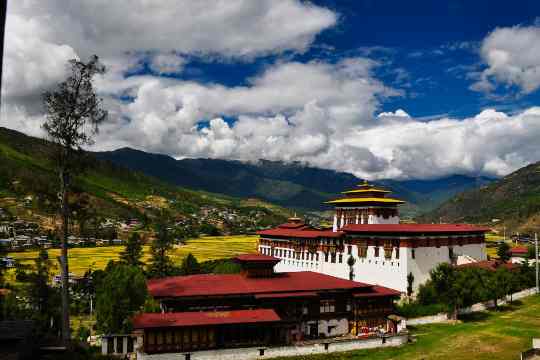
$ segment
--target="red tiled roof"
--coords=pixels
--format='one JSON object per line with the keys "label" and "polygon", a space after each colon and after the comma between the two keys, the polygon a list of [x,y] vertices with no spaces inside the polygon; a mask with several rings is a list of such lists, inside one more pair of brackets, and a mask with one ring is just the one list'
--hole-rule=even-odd
{"label": "red tiled roof", "polygon": [[510,249],[510,253],[513,255],[526,255],[528,252],[528,248],[526,247],[520,246],[522,247],[515,247]]}
{"label": "red tiled roof", "polygon": [[281,259],[272,256],[255,253],[251,254],[245,254],[239,255],[235,257],[235,260],[243,262],[279,262],[280,260]]}
{"label": "red tiled roof", "polygon": [[317,230],[291,229],[275,228],[266,230],[258,231],[257,234],[261,235],[282,237],[295,238],[332,238],[344,236],[342,231],[334,232],[331,230]]}
{"label": "red tiled roof", "polygon": [[352,295],[355,297],[364,297],[385,296],[400,296],[401,294],[399,291],[389,288],[377,285],[373,285],[371,289],[373,291],[369,293],[356,293]]}
{"label": "red tiled roof", "polygon": [[149,280],[147,284],[150,294],[155,297],[186,297],[240,295],[252,295],[269,293],[337,290],[369,288],[371,285],[338,278],[324,274],[307,272],[298,272],[280,273],[268,278],[256,278],[246,277],[239,274],[225,274],[221,275],[205,274],[172,277]]}
{"label": "red tiled roof", "polygon": [[318,292],[312,292],[306,291],[304,292],[291,292],[279,293],[261,294],[255,295],[256,300],[257,299],[279,298],[284,298],[305,297],[314,297],[318,296]]}
{"label": "red tiled roof", "polygon": [[239,310],[227,311],[205,312],[189,312],[167,313],[145,313],[135,316],[133,320],[133,326],[135,329],[175,327],[214,325],[233,324],[240,324],[264,322],[276,322],[281,320],[274,310],[270,309],[258,309],[254,310]]}
{"label": "red tiled roof", "polygon": [[474,267],[483,269],[491,271],[495,271],[499,268],[505,268],[511,271],[517,269],[518,265],[511,263],[506,263],[494,260],[483,260],[485,261],[480,261],[471,263],[463,264],[456,266],[459,268],[474,268]]}
{"label": "red tiled roof", "polygon": [[343,227],[341,231],[356,233],[378,233],[382,232],[386,233],[390,232],[395,233],[432,233],[477,232],[486,232],[491,230],[489,228],[465,224],[350,224]]}
{"label": "red tiled roof", "polygon": [[309,227],[304,223],[300,222],[294,223],[296,222],[289,222],[277,226],[278,228],[289,229],[296,229],[305,228]]}

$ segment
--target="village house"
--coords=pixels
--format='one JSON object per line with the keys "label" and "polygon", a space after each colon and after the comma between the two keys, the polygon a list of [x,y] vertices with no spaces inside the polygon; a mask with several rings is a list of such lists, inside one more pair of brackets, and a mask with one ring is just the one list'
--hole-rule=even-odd
{"label": "village house", "polygon": [[489,229],[477,226],[462,224],[400,224],[398,206],[404,202],[387,196],[389,191],[378,188],[365,182],[356,189],[343,192],[345,197],[327,202],[335,207],[335,211],[332,229],[316,229],[306,224],[300,218],[290,218],[289,222],[272,229],[259,231],[260,238],[258,248],[259,253],[276,257],[281,260],[276,266],[277,272],[312,271],[346,279],[350,279],[383,286],[405,293],[412,275],[412,286],[414,291],[429,278],[431,270],[442,263],[459,264],[486,260],[485,245],[485,234]]}
{"label": "village house", "polygon": [[[285,273],[276,273],[273,268],[281,260],[272,256],[254,254],[238,256],[236,260],[242,265],[242,273],[221,275],[205,274],[173,277],[148,281],[148,291],[160,304],[163,313],[145,313],[135,317],[133,323],[138,335],[138,359],[153,359],[152,354],[169,353],[188,353],[200,351],[236,348],[285,346],[304,341],[344,337],[354,338],[397,334],[402,330],[399,319],[390,317],[394,311],[393,301],[399,297],[399,292],[388,288],[342,279],[327,275],[308,271]],[[220,358],[217,352],[215,358]]]}

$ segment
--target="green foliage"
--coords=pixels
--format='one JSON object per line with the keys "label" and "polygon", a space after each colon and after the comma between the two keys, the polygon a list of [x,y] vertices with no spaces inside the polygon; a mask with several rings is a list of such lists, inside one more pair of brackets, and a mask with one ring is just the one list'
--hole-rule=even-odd
{"label": "green foliage", "polygon": [[104,333],[122,333],[129,332],[131,328],[130,318],[138,311],[141,310],[146,301],[148,294],[144,274],[140,268],[118,263],[108,266],[105,277],[101,280],[96,291],[96,312],[97,328]]}
{"label": "green foliage", "polygon": [[506,262],[511,258],[510,250],[510,246],[506,242],[502,242],[498,245],[497,250],[497,255],[501,261]]}
{"label": "green foliage", "polygon": [[143,265],[142,259],[143,253],[143,244],[141,238],[137,232],[133,232],[129,238],[126,244],[125,249],[120,255],[121,261],[129,265],[134,266],[138,266],[138,267]]}
{"label": "green foliage", "polygon": [[168,228],[164,225],[159,225],[157,238],[151,243],[151,258],[147,270],[148,276],[152,278],[160,278],[172,275],[176,272],[175,271],[171,258],[169,254],[173,248],[173,240],[169,233]]}
{"label": "green foliage", "polygon": [[441,313],[448,312],[448,306],[444,304],[436,303],[424,305],[417,302],[410,302],[396,305],[396,312],[403,317],[410,318],[426,316],[435,315]]}
{"label": "green foliage", "polygon": [[183,259],[180,270],[181,274],[186,275],[190,275],[197,274],[201,272],[201,267],[199,263],[195,257],[192,253],[188,253],[186,257]]}
{"label": "green foliage", "polygon": [[411,296],[413,292],[414,277],[411,271],[407,276],[407,296]]}
{"label": "green foliage", "polygon": [[211,236],[217,236],[222,235],[220,230],[215,226],[211,224],[207,223],[204,223],[200,225],[199,230],[200,233],[203,234]]}
{"label": "green foliage", "polygon": [[448,264],[442,264],[432,270],[430,280],[419,287],[416,304],[424,306],[435,304],[443,304],[450,309],[454,317],[457,316],[457,312],[460,308],[492,299],[497,307],[497,300],[525,288],[531,288],[534,283],[534,273],[529,265],[524,263],[518,271],[510,271],[503,267],[493,271],[472,267],[459,269]]}

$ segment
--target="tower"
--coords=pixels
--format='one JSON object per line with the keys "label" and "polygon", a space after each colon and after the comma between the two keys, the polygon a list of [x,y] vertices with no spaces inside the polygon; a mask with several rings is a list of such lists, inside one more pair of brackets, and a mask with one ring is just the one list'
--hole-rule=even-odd
{"label": "tower", "polygon": [[387,196],[392,192],[374,186],[365,181],[355,189],[342,192],[344,197],[326,202],[326,203],[335,206],[335,212],[333,224],[333,232],[337,231],[347,224],[399,224],[399,218],[398,205],[403,204],[404,201]]}

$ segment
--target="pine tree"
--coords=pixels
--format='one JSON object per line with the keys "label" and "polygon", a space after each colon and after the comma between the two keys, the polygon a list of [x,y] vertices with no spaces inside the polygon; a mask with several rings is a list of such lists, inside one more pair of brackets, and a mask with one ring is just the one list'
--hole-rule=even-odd
{"label": "pine tree", "polygon": [[69,234],[70,211],[69,206],[69,193],[71,189],[73,176],[81,167],[80,155],[82,154],[82,146],[93,144],[93,136],[97,133],[99,124],[107,118],[107,112],[102,107],[101,99],[98,98],[93,87],[92,78],[97,74],[103,73],[105,69],[99,62],[98,57],[93,55],[87,63],[74,59],[69,61],[71,68],[71,75],[53,90],[45,92],[43,97],[46,113],[46,118],[43,127],[48,136],[49,140],[55,144],[55,150],[52,155],[58,175],[60,184],[60,210],[62,226],[62,250],[60,258],[62,281],[62,338],[66,346],[70,346],[69,296],[68,265],[68,246],[67,241]]}
{"label": "pine tree", "polygon": [[510,251],[510,247],[506,242],[502,242],[498,247],[497,250],[497,254],[500,260],[504,262],[505,262],[509,261],[511,256]]}
{"label": "pine tree", "polygon": [[165,225],[159,227],[157,238],[151,243],[151,259],[147,271],[150,278],[160,278],[173,275],[174,271],[174,267],[171,259],[168,253],[173,247],[173,240],[168,231]]}
{"label": "pine tree", "polygon": [[123,263],[128,265],[135,266],[139,267],[143,265],[141,260],[143,253],[143,245],[140,237],[138,233],[134,232],[129,238],[126,244],[125,249],[120,255]]}
{"label": "pine tree", "polygon": [[190,253],[183,259],[181,267],[181,273],[184,275],[190,275],[197,274],[201,272],[201,267],[198,261],[195,256],[191,253]]}

